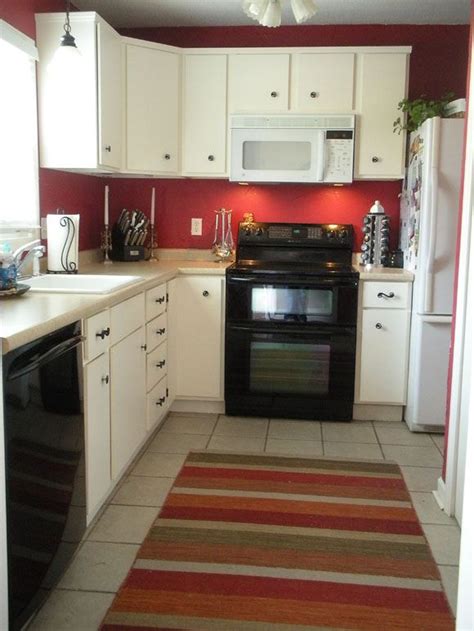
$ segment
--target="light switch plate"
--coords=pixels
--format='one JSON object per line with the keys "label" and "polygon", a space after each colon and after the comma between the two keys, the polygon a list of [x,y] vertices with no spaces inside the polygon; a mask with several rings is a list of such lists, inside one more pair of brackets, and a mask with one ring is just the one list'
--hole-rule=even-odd
{"label": "light switch plate", "polygon": [[191,221],[191,235],[196,236],[201,236],[202,234],[202,218],[192,218]]}

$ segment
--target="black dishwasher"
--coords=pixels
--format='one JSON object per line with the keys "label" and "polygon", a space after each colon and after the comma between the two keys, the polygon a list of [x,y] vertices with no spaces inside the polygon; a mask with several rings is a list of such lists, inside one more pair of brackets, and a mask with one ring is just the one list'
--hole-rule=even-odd
{"label": "black dishwasher", "polygon": [[84,423],[79,365],[80,361],[79,349],[82,338],[79,323],[74,323],[14,350],[4,356],[4,394],[8,569],[10,630],[16,630],[22,627],[62,575],[85,531],[86,523],[84,447]]}

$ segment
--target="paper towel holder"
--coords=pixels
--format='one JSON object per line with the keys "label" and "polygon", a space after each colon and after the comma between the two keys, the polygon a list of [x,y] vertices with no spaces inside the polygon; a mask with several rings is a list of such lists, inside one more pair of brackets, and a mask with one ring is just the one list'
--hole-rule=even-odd
{"label": "paper towel holder", "polygon": [[78,273],[78,268],[77,261],[71,259],[71,250],[76,238],[76,226],[71,218],[67,215],[61,215],[59,222],[59,226],[64,229],[65,233],[64,237],[64,241],[59,244],[60,250],[60,258],[59,260],[61,269],[52,270],[48,268],[48,273],[61,273],[74,274]]}

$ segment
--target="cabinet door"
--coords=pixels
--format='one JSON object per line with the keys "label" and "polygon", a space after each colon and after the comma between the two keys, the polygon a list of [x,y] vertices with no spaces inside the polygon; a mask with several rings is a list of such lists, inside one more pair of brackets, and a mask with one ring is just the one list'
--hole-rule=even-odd
{"label": "cabinet door", "polygon": [[224,174],[226,170],[226,157],[227,105],[226,101],[227,93],[227,55],[186,55],[184,61],[183,96],[183,174],[200,174],[209,175]]}
{"label": "cabinet door", "polygon": [[87,517],[89,524],[107,495],[111,485],[110,434],[110,405],[109,394],[110,390],[109,375],[109,353],[104,353],[85,367],[84,395],[85,401],[86,487]]}
{"label": "cabinet door", "polygon": [[367,53],[359,55],[359,75],[357,79],[357,108],[360,113],[356,133],[355,177],[360,178],[378,179],[403,178],[405,159],[405,134],[393,133],[393,123],[399,116],[398,103],[406,96],[408,55],[404,53]]}
{"label": "cabinet door", "polygon": [[304,53],[292,55],[291,109],[300,112],[323,112],[327,113],[340,112],[351,112],[354,107],[354,79],[355,57],[353,53]]}
{"label": "cabinet door", "polygon": [[176,339],[175,369],[176,373],[176,396],[196,398],[222,398],[222,390],[223,282],[222,278],[207,276],[177,278],[176,288],[176,303],[174,329],[173,335]]}
{"label": "cabinet door", "polygon": [[122,105],[123,99],[122,76],[122,47],[121,38],[118,33],[104,22],[100,22],[97,26],[98,54],[98,100],[99,110],[98,114],[99,124],[99,162],[106,166],[120,169],[122,156]]}
{"label": "cabinet door", "polygon": [[110,350],[111,402],[111,463],[112,477],[113,481],[120,475],[139,445],[144,440],[146,433],[146,421],[145,417],[146,409],[146,363],[144,326],[121,341]]}
{"label": "cabinet door", "polygon": [[277,112],[287,112],[289,104],[289,64],[290,56],[286,54],[234,54],[229,56],[229,112],[258,112],[262,113]]}
{"label": "cabinet door", "polygon": [[361,403],[385,403],[404,405],[406,397],[408,338],[410,313],[406,311],[383,309],[363,309],[362,318],[360,372],[360,389],[359,398]]}
{"label": "cabinet door", "polygon": [[152,48],[133,45],[126,45],[127,87],[127,169],[144,172],[176,173],[179,167],[178,152],[179,96],[179,55]]}

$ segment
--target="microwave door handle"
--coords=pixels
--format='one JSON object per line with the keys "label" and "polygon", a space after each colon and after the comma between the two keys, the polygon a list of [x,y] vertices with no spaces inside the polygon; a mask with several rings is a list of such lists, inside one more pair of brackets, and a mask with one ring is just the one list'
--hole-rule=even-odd
{"label": "microwave door handle", "polygon": [[316,173],[315,180],[318,182],[324,182],[325,160],[325,132],[322,130],[318,130],[317,134],[316,157],[315,155],[316,163]]}

